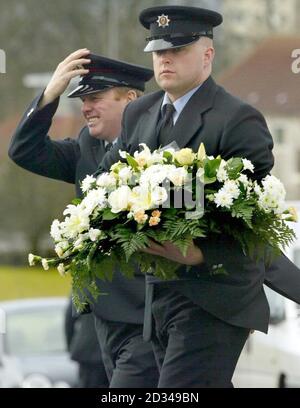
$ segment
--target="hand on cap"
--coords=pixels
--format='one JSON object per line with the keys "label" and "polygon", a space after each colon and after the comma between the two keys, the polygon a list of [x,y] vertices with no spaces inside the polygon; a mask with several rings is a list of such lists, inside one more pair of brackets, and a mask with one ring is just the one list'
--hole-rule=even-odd
{"label": "hand on cap", "polygon": [[60,63],[58,65],[53,75],[44,92],[43,100],[40,103],[40,108],[52,102],[63,93],[69,84],[71,79],[79,75],[83,75],[88,73],[90,70],[83,68],[83,64],[86,64],[90,62],[90,59],[84,58],[91,52],[86,48],[84,49],[80,49],[72,53],[68,56]]}

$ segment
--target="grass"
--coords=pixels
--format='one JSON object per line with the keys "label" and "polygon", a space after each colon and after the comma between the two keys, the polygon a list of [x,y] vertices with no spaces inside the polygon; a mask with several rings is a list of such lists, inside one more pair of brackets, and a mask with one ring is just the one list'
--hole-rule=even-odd
{"label": "grass", "polygon": [[68,296],[71,289],[71,283],[70,276],[62,277],[58,274],[57,270],[51,270],[45,271],[41,268],[35,267],[20,267],[2,266],[0,269],[0,300],[7,300],[21,298],[60,296]]}

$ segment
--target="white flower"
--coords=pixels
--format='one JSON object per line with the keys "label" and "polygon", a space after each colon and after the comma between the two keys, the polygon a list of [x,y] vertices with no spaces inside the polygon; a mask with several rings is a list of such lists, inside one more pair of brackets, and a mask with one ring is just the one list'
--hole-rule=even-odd
{"label": "white flower", "polygon": [[131,190],[127,185],[123,185],[114,191],[110,193],[109,197],[108,198],[108,202],[110,206],[113,213],[119,213],[119,212],[127,210],[129,203],[131,195]]}
{"label": "white flower", "polygon": [[58,244],[55,246],[55,251],[59,258],[62,258],[64,255],[64,251],[62,247]]}
{"label": "white flower", "polygon": [[151,165],[153,162],[152,156],[151,152],[149,148],[145,143],[142,143],[139,145],[143,147],[143,150],[139,152],[134,152],[134,158],[138,164],[139,167],[141,168]]}
{"label": "white flower", "polygon": [[242,160],[244,168],[242,169],[244,170],[248,170],[253,173],[254,171],[254,166],[250,160],[243,158]]}
{"label": "white flower", "polygon": [[133,174],[131,168],[126,166],[126,167],[121,168],[119,172],[119,178],[121,182],[121,184],[128,184],[128,181],[132,178]]}
{"label": "white flower", "polygon": [[98,229],[91,228],[89,231],[89,237],[91,241],[95,242],[98,238],[101,235],[102,231]]}
{"label": "white flower", "polygon": [[127,157],[127,152],[125,151],[121,151],[119,148],[119,154],[121,158],[126,159]]}
{"label": "white flower", "polygon": [[176,186],[182,186],[187,180],[189,172],[183,167],[180,167],[176,168],[175,166],[175,168],[169,171],[168,173],[168,177],[171,182]]}
{"label": "white flower", "polygon": [[31,252],[28,256],[28,261],[30,266],[35,266],[36,264],[36,259],[35,254],[34,256]]}
{"label": "white flower", "polygon": [[60,263],[57,267],[57,269],[59,273],[61,276],[65,276],[66,272],[65,268],[63,263]]}
{"label": "white flower", "polygon": [[49,267],[47,259],[43,258],[42,261],[42,265],[44,269],[45,270],[49,270]]}
{"label": "white flower", "polygon": [[263,179],[262,184],[264,189],[267,193],[275,195],[280,201],[280,199],[284,199],[286,194],[285,189],[281,181],[274,176],[268,175]]}
{"label": "white flower", "polygon": [[79,206],[71,206],[73,207],[70,211],[70,217],[66,217],[64,222],[63,225],[63,231],[64,235],[68,238],[74,238],[84,231],[89,229],[89,224],[90,222],[88,213]]}
{"label": "white flower", "polygon": [[107,200],[106,195],[106,189],[101,187],[97,188],[90,191],[89,191],[87,195],[82,201],[79,206],[82,210],[82,211],[87,213],[90,216],[96,207],[99,211],[100,210],[106,207]]}
{"label": "white flower", "polygon": [[195,159],[197,154],[193,153],[192,149],[188,148],[184,148],[180,150],[175,152],[173,156],[177,161],[180,165],[191,165]]}
{"label": "white flower", "polygon": [[221,206],[222,207],[230,208],[231,207],[233,203],[233,199],[231,194],[230,194],[222,188],[223,189],[220,189],[218,193],[215,194],[214,202],[216,203],[217,207]]}
{"label": "white flower", "polygon": [[79,250],[83,248],[83,244],[88,238],[89,240],[89,233],[85,233],[83,234],[79,234],[76,240],[73,245],[73,251],[75,251]]}
{"label": "white flower", "polygon": [[150,209],[152,204],[151,195],[151,187],[148,185],[143,185],[141,186],[137,186],[133,188],[130,198],[129,203],[129,207],[132,213],[140,210],[144,211]]}
{"label": "white flower", "polygon": [[97,186],[105,188],[114,188],[116,185],[116,179],[113,172],[111,173],[106,173],[108,172],[104,173],[103,173],[97,177],[97,181],[96,182]]}
{"label": "white flower", "polygon": [[168,199],[168,195],[167,190],[163,187],[157,186],[152,189],[151,194],[152,207],[156,207],[162,204]]}
{"label": "white flower", "polygon": [[227,164],[227,162],[226,161],[222,159],[218,170],[216,175],[219,182],[226,182],[224,181],[228,180],[228,174],[225,168]]}
{"label": "white flower", "polygon": [[245,174],[241,174],[238,178],[237,180],[242,183],[245,187],[248,187],[249,183],[249,179],[248,178]]}
{"label": "white flower", "polygon": [[169,173],[170,173],[170,169],[175,169],[177,168],[173,165],[168,165],[154,164],[149,167],[143,171],[140,177],[140,185],[148,187],[148,185],[152,186],[156,186],[160,184],[167,178]]}
{"label": "white flower", "polygon": [[50,232],[51,237],[57,242],[61,240],[62,238],[61,224],[56,218],[52,223],[51,227]]}
{"label": "white flower", "polygon": [[93,176],[87,175],[83,181],[82,181],[81,185],[81,189],[84,193],[88,191],[96,181],[96,180]]}
{"label": "white flower", "polygon": [[222,189],[227,193],[234,199],[238,198],[240,194],[240,191],[238,186],[235,180],[226,180]]}

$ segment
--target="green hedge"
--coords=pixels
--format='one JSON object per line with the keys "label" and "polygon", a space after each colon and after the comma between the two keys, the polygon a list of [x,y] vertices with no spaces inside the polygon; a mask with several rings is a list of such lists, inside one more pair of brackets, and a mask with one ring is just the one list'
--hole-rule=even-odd
{"label": "green hedge", "polygon": [[5,267],[1,266],[0,269],[0,300],[6,300],[20,298],[59,296],[68,296],[71,288],[71,283],[70,276],[62,277],[59,274],[55,269],[46,271],[41,268],[35,267],[13,267],[9,266]]}

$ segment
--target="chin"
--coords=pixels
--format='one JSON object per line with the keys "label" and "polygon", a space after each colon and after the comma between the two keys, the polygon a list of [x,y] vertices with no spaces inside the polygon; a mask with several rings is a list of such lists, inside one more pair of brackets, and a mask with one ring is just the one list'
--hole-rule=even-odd
{"label": "chin", "polygon": [[90,127],[92,128],[89,127],[89,131],[90,136],[97,138],[99,138],[99,136],[101,133],[101,131],[98,131],[100,130],[94,127]]}

